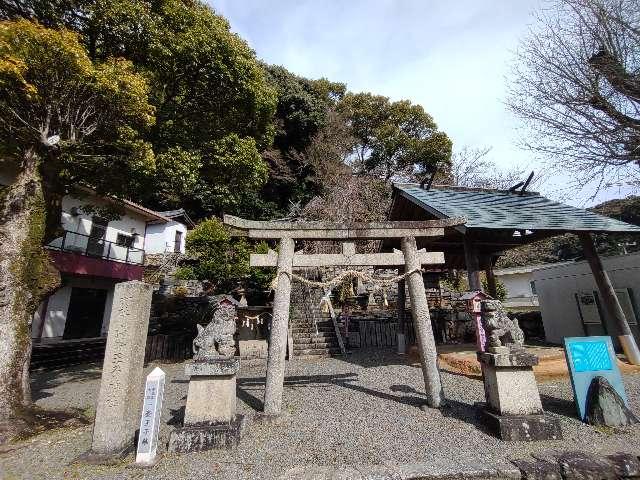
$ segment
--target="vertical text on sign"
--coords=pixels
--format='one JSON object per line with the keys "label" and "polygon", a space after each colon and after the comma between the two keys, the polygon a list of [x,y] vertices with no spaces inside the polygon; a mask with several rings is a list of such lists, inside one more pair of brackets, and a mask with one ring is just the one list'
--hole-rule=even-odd
{"label": "vertical text on sign", "polygon": [[157,449],[159,428],[161,419],[165,378],[165,374],[161,369],[156,367],[147,377],[144,395],[144,399],[141,417],[138,443],[136,459],[136,463],[152,463],[155,458]]}

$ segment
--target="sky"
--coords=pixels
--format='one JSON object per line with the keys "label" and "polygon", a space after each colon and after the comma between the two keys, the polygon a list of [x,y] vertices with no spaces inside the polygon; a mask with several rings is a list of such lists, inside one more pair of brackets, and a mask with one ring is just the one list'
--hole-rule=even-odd
{"label": "sky", "polygon": [[[393,100],[408,99],[423,106],[454,142],[454,151],[464,147],[493,148],[487,158],[502,167],[517,167],[538,172],[546,170],[534,154],[518,147],[519,121],[504,105],[509,65],[519,41],[526,34],[539,0],[210,0],[209,5],[229,20],[232,30],[245,39],[264,62],[283,66],[294,73],[310,78],[325,78],[345,83],[351,92],[367,91],[389,97]],[[602,192],[594,199],[590,190],[568,194],[566,187],[571,177],[555,174],[535,188],[552,198],[563,200],[578,206],[587,206],[609,198],[618,198],[628,193],[614,188]]]}

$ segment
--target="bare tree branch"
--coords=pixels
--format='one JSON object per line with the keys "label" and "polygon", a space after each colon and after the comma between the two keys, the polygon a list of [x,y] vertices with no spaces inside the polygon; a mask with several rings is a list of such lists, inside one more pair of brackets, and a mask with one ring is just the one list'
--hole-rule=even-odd
{"label": "bare tree branch", "polygon": [[517,51],[511,73],[507,106],[523,120],[525,134],[522,143],[524,147],[538,152],[558,166],[575,174],[578,183],[596,182],[602,186],[617,178],[631,176],[636,182],[640,151],[640,7],[637,0],[549,0],[537,15],[537,21]]}

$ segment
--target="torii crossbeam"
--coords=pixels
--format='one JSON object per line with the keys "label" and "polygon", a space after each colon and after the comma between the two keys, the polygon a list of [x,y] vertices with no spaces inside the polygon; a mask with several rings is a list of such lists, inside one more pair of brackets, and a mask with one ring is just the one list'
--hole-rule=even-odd
{"label": "torii crossbeam", "polygon": [[[440,376],[437,366],[437,356],[423,280],[420,268],[424,265],[444,263],[444,254],[440,252],[417,251],[416,237],[439,237],[444,235],[445,229],[464,224],[465,218],[455,218],[442,220],[354,223],[264,221],[253,221],[225,215],[224,224],[231,227],[232,235],[260,239],[279,239],[279,252],[271,251],[266,254],[252,254],[250,262],[251,266],[277,266],[277,281],[273,304],[273,313],[268,357],[264,407],[264,413],[268,415],[280,415],[282,400],[288,328],[291,287],[291,274],[294,267],[323,266],[403,266],[408,274],[406,280],[411,300],[411,308],[421,360],[428,406],[436,408],[441,405],[443,398]],[[306,255],[294,252],[296,240],[343,241],[342,254],[328,254]],[[356,254],[354,241],[383,239],[400,238],[402,250],[390,253]]]}

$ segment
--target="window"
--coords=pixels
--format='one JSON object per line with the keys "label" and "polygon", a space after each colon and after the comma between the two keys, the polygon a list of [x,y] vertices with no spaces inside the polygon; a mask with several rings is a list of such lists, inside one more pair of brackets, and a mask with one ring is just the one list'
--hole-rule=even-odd
{"label": "window", "polygon": [[108,220],[97,216],[93,216],[89,236],[96,239],[104,239],[106,235],[107,226],[109,222]]}
{"label": "window", "polygon": [[174,252],[179,253],[181,252],[182,240],[182,238],[183,232],[179,231],[176,231],[175,234],[174,248]]}
{"label": "window", "polygon": [[117,245],[126,247],[130,248],[133,247],[134,240],[134,236],[120,233],[118,233],[116,243]]}
{"label": "window", "polygon": [[536,281],[530,281],[530,286],[531,292],[533,295],[537,295],[536,287],[535,282]]}

